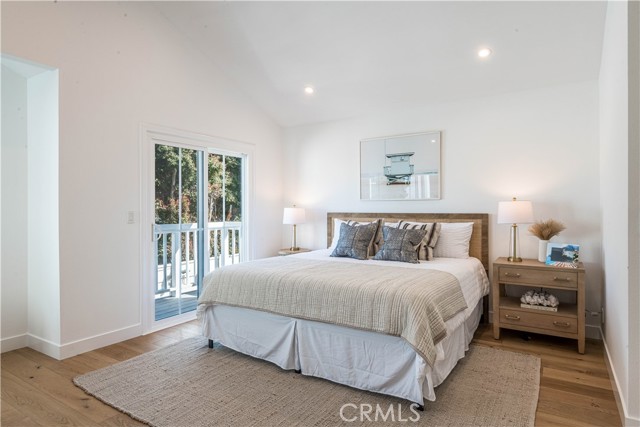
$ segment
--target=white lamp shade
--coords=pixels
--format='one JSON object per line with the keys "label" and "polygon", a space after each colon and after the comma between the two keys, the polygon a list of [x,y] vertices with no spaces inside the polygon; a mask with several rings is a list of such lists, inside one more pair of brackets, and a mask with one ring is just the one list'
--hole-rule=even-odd
{"label": "white lamp shade", "polygon": [[532,201],[524,201],[514,200],[510,201],[499,202],[497,223],[502,224],[515,224],[532,223],[533,221]]}
{"label": "white lamp shade", "polygon": [[295,207],[291,208],[284,208],[283,220],[283,224],[287,224],[292,225],[305,223],[306,218],[305,217],[305,210],[302,208],[298,208]]}

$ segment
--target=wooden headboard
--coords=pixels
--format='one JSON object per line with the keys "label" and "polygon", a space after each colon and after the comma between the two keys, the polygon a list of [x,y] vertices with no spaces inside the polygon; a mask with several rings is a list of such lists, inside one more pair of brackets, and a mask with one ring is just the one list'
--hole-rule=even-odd
{"label": "wooden headboard", "polygon": [[396,222],[400,220],[405,220],[413,222],[474,222],[473,230],[470,242],[470,256],[477,258],[482,262],[487,272],[489,267],[488,220],[488,214],[443,213],[359,213],[329,212],[327,215],[327,246],[330,246],[333,236],[333,219],[352,220],[364,222],[371,221],[379,218],[383,218],[388,222]]}

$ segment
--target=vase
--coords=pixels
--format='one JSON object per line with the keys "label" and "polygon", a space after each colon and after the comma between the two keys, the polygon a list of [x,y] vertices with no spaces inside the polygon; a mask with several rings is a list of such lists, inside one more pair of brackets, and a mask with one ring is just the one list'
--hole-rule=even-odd
{"label": "vase", "polygon": [[547,246],[548,240],[539,240],[538,257],[538,261],[541,262],[545,262],[546,260]]}

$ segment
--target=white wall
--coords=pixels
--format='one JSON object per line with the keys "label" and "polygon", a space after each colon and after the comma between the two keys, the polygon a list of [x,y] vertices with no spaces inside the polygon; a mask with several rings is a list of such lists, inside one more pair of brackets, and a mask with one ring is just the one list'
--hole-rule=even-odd
{"label": "white wall", "polygon": [[[601,302],[601,246],[598,168],[597,86],[595,81],[570,85],[409,109],[395,109],[383,114],[356,119],[288,129],[285,134],[287,158],[286,201],[309,209],[309,223],[298,227],[300,246],[316,248],[326,247],[326,211],[400,212],[482,212],[490,214],[490,258],[508,255],[509,226],[496,224],[495,215],[499,201],[508,200],[513,196],[533,201],[535,219],[553,218],[565,223],[567,228],[555,241],[581,244],[581,259],[586,265],[587,309],[598,312]],[[359,200],[359,141],[365,138],[422,131],[442,129],[442,199],[438,201],[414,201],[380,202]],[[526,225],[520,231],[522,255],[537,259],[538,240],[526,231]],[[590,336],[598,336],[597,328],[587,328]],[[599,319],[590,317],[586,320],[597,327]],[[282,242],[289,242],[287,231]]]}
{"label": "white wall", "polygon": [[634,272],[630,283],[628,304],[629,310],[629,370],[631,374],[629,382],[629,419],[626,424],[640,425],[640,3],[636,1],[629,3],[629,73],[630,104],[629,112],[630,134],[630,144],[632,148],[633,158],[633,180],[630,180],[630,198],[633,202],[632,223],[632,249],[630,261],[630,265]]}
{"label": "white wall", "polygon": [[640,2],[634,1],[628,3],[629,47],[628,51],[629,101],[628,121],[629,125],[629,195],[630,215],[629,268],[629,290],[627,303],[629,316],[628,322],[629,326],[628,336],[629,342],[629,361],[628,412],[629,418],[626,424],[640,426]]}
{"label": "white wall", "polygon": [[27,207],[27,78],[2,65],[2,162],[1,166],[2,180],[1,196],[2,200],[2,222],[1,226],[2,240],[1,255],[2,259],[1,294],[1,326],[2,350],[7,351],[25,346],[27,342],[27,219],[26,213]]}
{"label": "white wall", "polygon": [[[637,111],[638,93],[638,76],[637,61],[633,71],[630,67],[633,54],[628,50],[630,46],[638,46],[636,41],[629,45],[629,18],[628,9],[632,2],[614,2],[608,4],[599,83],[600,109],[599,113],[600,131],[600,179],[603,241],[604,289],[605,323],[604,334],[609,360],[615,375],[627,425],[636,425],[640,422],[638,382],[638,354],[637,347],[640,328],[637,321],[638,301],[632,295],[637,295],[638,279],[637,275],[639,262],[637,258],[638,232],[638,170],[640,163],[638,156],[637,140],[632,140],[630,120],[634,122],[633,127],[637,129],[636,117],[629,118],[629,111]],[[639,57],[636,50],[635,61]],[[635,87],[635,93],[630,90]]]}
{"label": "white wall", "polygon": [[126,212],[140,210],[139,126],[142,122],[248,142],[255,144],[255,217],[252,225],[257,237],[252,244],[257,257],[275,254],[281,242],[281,218],[282,213],[281,130],[237,88],[168,24],[150,3],[138,2],[12,2],[2,4],[2,52],[57,67],[60,78],[60,162],[59,166],[60,222],[60,345],[67,356],[82,347],[79,343],[90,341],[94,347],[141,333],[140,292],[140,230],[141,224],[128,225]]}
{"label": "white wall", "polygon": [[27,86],[27,103],[28,109],[27,130],[27,197],[28,203],[27,212],[28,248],[27,252],[28,290],[28,325],[30,346],[47,354],[58,355],[57,346],[61,336],[60,313],[59,219],[58,158],[59,145],[58,136],[58,72],[54,70],[41,73],[28,79]]}

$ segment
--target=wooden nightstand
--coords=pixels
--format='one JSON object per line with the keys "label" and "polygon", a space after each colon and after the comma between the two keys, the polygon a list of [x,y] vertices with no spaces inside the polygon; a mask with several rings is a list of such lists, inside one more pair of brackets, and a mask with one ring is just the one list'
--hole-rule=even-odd
{"label": "wooden nightstand", "polygon": [[[536,260],[526,259],[521,262],[509,262],[505,257],[496,259],[493,264],[492,292],[493,310],[493,321],[494,339],[500,339],[500,328],[504,328],[570,338],[578,340],[578,352],[583,355],[585,347],[585,294],[584,283],[585,271],[581,263],[578,269],[548,266]],[[542,289],[550,292],[554,289],[576,292],[576,304],[569,304],[561,302],[556,312],[520,307],[520,296],[530,289],[539,290]],[[506,296],[505,285],[522,287],[522,291],[516,296]]]}
{"label": "wooden nightstand", "polygon": [[294,251],[289,248],[284,248],[286,249],[281,249],[278,253],[278,255],[283,256],[291,255],[300,253],[309,252],[310,252],[310,249],[302,248],[300,248],[296,251]]}

